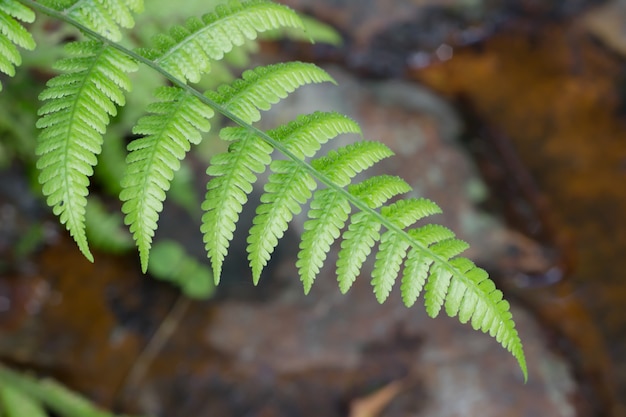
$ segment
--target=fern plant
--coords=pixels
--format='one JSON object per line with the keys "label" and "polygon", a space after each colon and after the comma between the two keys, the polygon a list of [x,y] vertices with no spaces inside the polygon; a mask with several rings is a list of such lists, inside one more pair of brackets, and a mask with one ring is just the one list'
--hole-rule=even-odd
{"label": "fern plant", "polygon": [[154,102],[146,108],[147,114],[139,119],[132,132],[140,136],[128,145],[127,169],[121,185],[122,211],[139,250],[142,269],[146,270],[158,221],[172,178],[192,145],[199,144],[217,112],[238,125],[221,129],[220,138],[231,143],[227,151],[213,157],[209,166],[201,229],[216,284],[240,215],[261,172],[271,171],[248,235],[248,259],[255,284],[293,217],[311,200],[296,262],[305,292],[309,291],[334,241],[341,240],[336,269],[340,291],[347,292],[373,250],[376,254],[371,281],[377,301],[385,301],[399,275],[403,302],[410,307],[424,290],[426,312],[434,318],[441,310],[489,334],[514,355],[526,379],[527,371],[522,345],[507,302],[483,269],[460,255],[468,246],[445,227],[434,225],[415,227],[416,222],[441,211],[434,202],[421,198],[397,198],[412,188],[400,178],[380,175],[355,183],[356,175],[393,153],[380,142],[363,141],[320,155],[321,145],[344,133],[361,134],[358,124],[347,116],[332,112],[315,112],[265,132],[253,125],[270,106],[305,84],[335,81],[322,69],[312,64],[297,62],[276,64],[245,71],[240,79],[204,93],[190,84],[199,82],[225,54],[265,31],[283,28],[303,29],[302,21],[293,10],[267,0],[235,1],[155,36],[151,47],[130,50],[121,43],[124,28],[133,26],[133,14],[142,10],[142,0],[0,0],[0,42],[3,52],[0,70],[11,76],[21,59],[16,47],[34,48],[33,40],[21,22],[33,21],[35,10],[78,28],[87,39],[66,44],[67,56],[55,66],[61,74],[51,79],[40,97],[44,102],[37,125],[41,129],[37,149],[40,179],[47,202],[88,260],[93,260],[85,232],[85,212],[89,179],[98,160],[105,130],[132,86],[128,76],[142,64],[162,75],[171,85],[156,89]]}

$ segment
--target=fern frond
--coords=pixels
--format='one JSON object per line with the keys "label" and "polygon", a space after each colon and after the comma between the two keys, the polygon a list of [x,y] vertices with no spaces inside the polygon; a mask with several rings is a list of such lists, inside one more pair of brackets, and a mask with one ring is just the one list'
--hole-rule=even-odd
{"label": "fern frond", "polygon": [[[92,260],[85,236],[84,223],[87,186],[102,143],[102,136],[111,116],[124,101],[123,89],[129,89],[126,73],[136,66],[129,56],[159,72],[178,87],[164,87],[155,93],[160,101],[149,106],[150,115],[141,118],[133,132],[145,136],[129,144],[128,169],[122,185],[123,212],[139,248],[144,271],[164,198],[174,172],[190,147],[210,127],[208,120],[216,109],[242,127],[222,130],[222,137],[232,142],[229,152],[216,156],[207,172],[213,177],[207,186],[202,232],[217,280],[243,206],[259,173],[270,167],[271,172],[248,237],[248,257],[255,285],[288,225],[321,183],[326,187],[314,193],[297,263],[305,291],[309,290],[326,257],[327,252],[349,220],[338,255],[337,271],[340,290],[346,292],[378,242],[371,282],[378,301],[385,301],[403,264],[402,287],[404,303],[411,305],[424,288],[427,314],[435,316],[445,307],[446,312],[493,336],[516,357],[526,377],[526,366],[521,343],[506,302],[486,273],[466,259],[457,257],[468,246],[443,227],[408,228],[418,220],[441,210],[425,198],[400,200],[386,205],[387,201],[411,189],[401,178],[381,176],[351,186],[357,173],[391,154],[385,146],[363,142],[329,152],[327,156],[308,162],[304,159],[314,157],[324,143],[341,133],[361,133],[357,123],[337,113],[314,113],[264,133],[250,124],[260,119],[260,113],[301,85],[332,80],[328,74],[311,64],[295,63],[269,66],[246,72],[241,80],[204,95],[188,85],[210,71],[212,61],[222,59],[224,53],[267,30],[284,27],[302,27],[302,22],[292,10],[265,0],[235,1],[200,19],[192,19],[155,39],[156,47],[137,54],[110,40],[116,37],[120,26],[133,25],[131,12],[139,6],[140,0],[66,0],[62,13],[48,9],[31,0],[22,0],[35,10],[41,10],[82,29],[99,42],[74,43],[70,48],[74,57],[60,62],[65,73],[51,80],[41,97],[46,101],[38,125],[43,128],[38,148],[40,177],[49,204],[64,223],[85,255]],[[271,161],[272,148],[278,150],[288,159]],[[0,41],[15,48],[4,29]],[[11,70],[17,62],[14,54],[8,60]],[[7,0],[0,0],[0,5],[13,4]]]}
{"label": "fern frond", "polygon": [[139,13],[143,11],[143,0],[82,0],[52,1],[48,0],[43,2],[55,10],[59,11],[90,29],[111,40],[117,42],[122,39],[122,34],[120,28],[132,28],[135,24],[133,13]]}
{"label": "fern frond", "polygon": [[254,284],[258,283],[262,271],[278,243],[278,240],[282,237],[294,215],[301,211],[301,206],[311,197],[311,193],[317,186],[316,182],[302,165],[294,161],[276,160],[271,163],[270,167],[273,172],[264,187],[265,192],[261,197],[261,203],[257,208],[255,217],[248,238],[248,257],[252,270]]}
{"label": "fern frond", "polygon": [[222,139],[234,142],[229,147],[227,152],[214,156],[208,169],[207,174],[214,177],[208,182],[206,196],[201,208],[206,212],[203,216],[201,229],[206,250],[211,261],[213,268],[215,282],[219,283],[223,261],[226,254],[242,209],[242,205],[246,203],[253,184],[257,179],[256,175],[265,171],[266,167],[271,161],[270,155],[273,148],[255,135],[242,128],[224,128],[220,134]]}
{"label": "fern frond", "polygon": [[217,92],[206,92],[207,97],[219,104],[249,124],[260,120],[261,116],[259,110],[269,110],[272,104],[276,103],[301,86],[312,83],[331,82],[335,83],[328,73],[319,67],[313,64],[298,62],[289,62],[260,67],[253,70],[248,70],[244,72],[241,78],[228,85],[221,86]]}
{"label": "fern frond", "polygon": [[[0,0],[0,72],[11,76],[15,76],[15,66],[21,65],[21,56],[16,45],[29,50],[33,50],[36,46],[35,42],[32,36],[18,21],[32,23],[35,19],[34,11],[14,0]],[[0,82],[0,92],[3,86]]]}
{"label": "fern frond", "polygon": [[297,14],[290,8],[264,0],[252,0],[245,2],[232,2],[227,5],[218,6],[214,12],[205,15],[201,18],[191,18],[182,26],[176,26],[171,29],[169,34],[159,34],[154,40],[157,47],[150,49],[143,49],[139,52],[147,58],[181,81],[190,82],[198,82],[203,74],[210,72],[211,60],[219,60],[235,46],[242,45],[246,39],[255,40],[259,32],[286,27],[303,28],[303,24]]}
{"label": "fern frond", "polygon": [[130,82],[126,73],[137,70],[136,64],[125,55],[97,41],[69,43],[65,49],[73,56],[59,61],[55,67],[66,72],[50,80],[39,98],[47,101],[40,109],[37,127],[43,129],[39,137],[36,152],[39,157],[37,167],[40,171],[39,179],[48,204],[73,236],[79,247],[88,259],[93,260],[85,235],[85,213],[87,186],[102,145],[102,136],[109,122],[109,117],[117,114],[116,105],[125,105],[123,90],[130,90]]}
{"label": "fern frond", "polygon": [[147,109],[151,114],[141,118],[133,129],[133,133],[146,136],[135,140],[129,144],[127,162],[128,167],[122,182],[123,189],[120,194],[120,198],[124,203],[121,210],[126,214],[124,223],[128,224],[139,249],[142,269],[146,272],[150,248],[165,196],[175,172],[179,169],[180,163],[190,148],[190,144],[198,144],[202,138],[201,133],[210,130],[209,118],[215,113],[210,108],[180,88],[174,87],[162,87],[156,90],[155,95],[160,101],[149,104]]}

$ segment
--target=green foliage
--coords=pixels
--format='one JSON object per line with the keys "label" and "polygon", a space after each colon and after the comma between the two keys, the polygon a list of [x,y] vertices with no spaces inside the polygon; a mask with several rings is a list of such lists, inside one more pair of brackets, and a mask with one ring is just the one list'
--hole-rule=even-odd
{"label": "green foliage", "polygon": [[[11,76],[15,76],[15,66],[20,66],[22,59],[16,46],[31,50],[36,46],[32,36],[18,21],[27,22],[33,22],[35,19],[35,15],[32,10],[15,1],[9,0],[0,0],[0,72]],[[0,92],[3,86],[0,82]]]}
{"label": "green foliage", "polygon": [[88,192],[89,176],[93,175],[93,166],[97,164],[96,156],[101,150],[105,130],[110,121],[109,116],[117,113],[116,106],[126,103],[122,89],[130,90],[130,81],[126,73],[137,70],[137,65],[125,55],[101,42],[95,41],[67,43],[66,50],[72,57],[59,61],[55,68],[65,72],[47,82],[47,87],[40,95],[40,100],[49,100],[40,108],[37,126],[42,129],[36,152],[40,157],[37,162],[43,192],[47,197],[47,202],[73,236],[84,255],[93,261],[84,230],[86,199]]}
{"label": "green foliage", "polygon": [[46,417],[47,414],[39,402],[10,385],[5,385],[0,387],[0,410],[4,410],[3,414],[7,417],[20,417],[24,416],[39,417]]}
{"label": "green foliage", "polygon": [[[1,0],[2,10],[29,7],[79,28],[90,40],[71,43],[66,47],[70,57],[60,61],[56,68],[63,73],[50,80],[40,99],[48,101],[41,107],[38,125],[42,129],[37,150],[41,184],[49,203],[85,255],[92,260],[85,233],[85,209],[89,183],[110,119],[125,102],[124,92],[132,86],[127,75],[141,62],[170,81],[172,85],[155,90],[156,100],[145,109],[149,114],[140,118],[132,132],[141,136],[130,143],[120,197],[125,220],[139,249],[143,270],[149,265],[152,241],[166,194],[189,149],[202,140],[202,133],[208,131],[215,113],[226,117],[239,126],[221,129],[220,136],[231,146],[211,159],[201,230],[217,283],[242,209],[260,174],[269,169],[270,173],[248,235],[248,259],[255,284],[293,218],[311,200],[297,264],[305,292],[309,291],[334,241],[341,239],[336,275],[342,292],[346,292],[360,273],[367,257],[376,250],[371,282],[376,298],[383,303],[400,274],[403,301],[411,306],[423,289],[427,313],[434,318],[444,307],[447,314],[488,333],[513,354],[526,377],[526,367],[522,345],[506,301],[484,271],[459,254],[468,247],[443,226],[413,226],[417,222],[440,211],[436,204],[426,199],[397,199],[412,188],[397,177],[377,176],[355,184],[356,175],[393,153],[381,143],[361,141],[320,155],[323,144],[344,133],[361,134],[357,123],[338,113],[315,112],[265,132],[251,125],[262,117],[260,113],[302,85],[334,80],[316,65],[297,62],[267,66],[244,72],[241,78],[218,88],[203,92],[187,84],[199,82],[233,48],[256,38],[259,32],[284,28],[304,28],[299,16],[289,8],[265,0],[235,1],[155,36],[151,46],[134,52],[117,42],[122,27],[132,26],[132,13],[142,9],[140,1],[75,1],[38,3],[31,0]],[[16,43],[17,33],[24,39],[24,29],[13,21],[10,31],[3,27],[0,42]],[[27,8],[20,15],[29,17]]]}
{"label": "green foliage", "polygon": [[223,5],[217,7],[215,12],[206,14],[200,18],[191,17],[184,26],[175,26],[171,28],[168,34],[159,34],[154,39],[155,47],[142,49],[140,53],[173,76],[182,81],[198,82],[203,74],[210,72],[211,66],[211,60],[220,60],[235,46],[242,45],[248,39],[256,39],[257,33],[282,27],[304,27],[297,15],[286,7],[263,0],[256,1],[252,0],[242,4],[234,2],[227,6]]}
{"label": "green foliage", "polygon": [[162,209],[165,196],[175,172],[180,168],[180,162],[189,150],[191,143],[198,144],[201,140],[201,133],[210,130],[209,118],[213,116],[213,111],[197,99],[179,88],[169,87],[161,87],[154,93],[160,101],[150,104],[146,110],[153,114],[140,118],[132,133],[147,135],[130,143],[127,161],[128,167],[122,182],[121,200],[125,202],[121,210],[126,214],[125,222],[130,225],[130,229],[137,243],[140,252],[142,267],[145,273],[148,263],[148,255],[154,233],[157,227],[158,214]]}
{"label": "green foliage", "polygon": [[127,230],[122,228],[123,224],[121,216],[116,212],[112,213],[108,211],[100,199],[96,196],[90,196],[87,203],[85,216],[86,236],[94,247],[110,253],[123,253],[128,251],[134,247],[134,243],[130,235]]}
{"label": "green foliage", "polygon": [[51,379],[38,379],[28,375],[18,373],[0,365],[0,415],[8,417],[43,417],[48,416],[46,409],[61,417],[115,417],[114,414],[99,409],[84,398],[73,392],[64,386]]}
{"label": "green foliage", "polygon": [[192,299],[205,299],[213,295],[215,287],[210,269],[188,255],[183,247],[176,242],[167,240],[165,241],[157,242],[152,250],[152,255],[150,259],[149,271],[151,275],[158,279],[169,282],[180,288],[183,294]]}

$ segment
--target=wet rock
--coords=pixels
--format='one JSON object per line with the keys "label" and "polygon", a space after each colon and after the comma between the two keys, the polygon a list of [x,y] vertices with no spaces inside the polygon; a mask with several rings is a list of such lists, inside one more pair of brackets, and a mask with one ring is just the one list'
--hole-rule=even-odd
{"label": "wet rock", "polygon": [[[549,303],[535,303],[538,312],[571,341],[576,341],[581,378],[595,381],[595,394],[605,408],[599,415],[625,415],[626,374],[623,303],[623,252],[625,247],[624,196],[620,181],[624,174],[623,163],[626,153],[623,121],[620,115],[623,62],[603,46],[590,39],[581,21],[547,26],[533,40],[514,30],[487,41],[481,50],[466,50],[455,55],[454,59],[437,67],[414,72],[414,76],[433,88],[456,97],[469,97],[487,124],[498,127],[508,137],[520,159],[536,182],[539,192],[548,205],[549,221],[554,232],[553,240],[568,259],[568,284],[555,292]],[[564,314],[560,306],[573,299],[590,312],[583,320],[577,313]]]}
{"label": "wet rock", "polygon": [[586,29],[609,47],[622,55],[626,55],[626,35],[624,32],[624,22],[626,19],[626,2],[622,0],[614,0],[587,12],[582,19],[582,23]]}

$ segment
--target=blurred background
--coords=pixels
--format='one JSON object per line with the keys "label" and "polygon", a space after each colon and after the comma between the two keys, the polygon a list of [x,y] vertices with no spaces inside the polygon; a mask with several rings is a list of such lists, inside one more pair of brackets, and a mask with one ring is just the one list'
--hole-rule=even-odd
{"label": "blurred background", "polygon": [[[337,110],[359,121],[366,139],[383,141],[397,154],[370,171],[398,175],[413,185],[415,194],[436,200],[445,213],[432,220],[448,226],[472,245],[466,255],[488,270],[511,304],[528,359],[529,379],[526,385],[514,359],[489,337],[446,317],[429,320],[422,307],[404,308],[397,287],[385,305],[377,304],[365,272],[346,296],[338,291],[332,262],[328,262],[309,295],[304,297],[294,264],[304,218],[295,220],[257,288],[253,287],[245,258],[245,233],[238,234],[219,288],[184,286],[190,275],[207,278],[207,261],[199,229],[199,209],[206,185],[206,165],[211,155],[225,148],[211,135],[192,153],[174,183],[157,232],[165,265],[154,264],[146,278],[116,212],[120,158],[132,126],[151,97],[151,89],[161,82],[144,68],[135,79],[135,93],[109,130],[92,189],[94,200],[90,215],[93,241],[106,236],[93,265],[86,261],[42,201],[33,169],[37,96],[51,73],[49,64],[62,53],[53,46],[75,35],[44,18],[32,27],[40,47],[34,53],[24,53],[25,67],[14,79],[3,79],[0,121],[0,360],[5,366],[53,377],[111,411],[155,416],[424,417],[482,416],[626,417],[626,134],[626,0],[320,0],[284,0],[286,4],[336,30],[317,27],[319,41],[312,45],[277,35],[230,57],[229,66],[202,86],[208,88],[241,72],[241,66],[295,59],[314,62],[327,69],[340,85],[304,87],[263,116],[262,127],[270,128],[313,110]],[[183,4],[149,0],[132,36],[136,43],[144,42],[154,33],[192,15],[210,11],[214,2],[186,0]],[[255,211],[252,206],[238,229],[245,229]]]}

